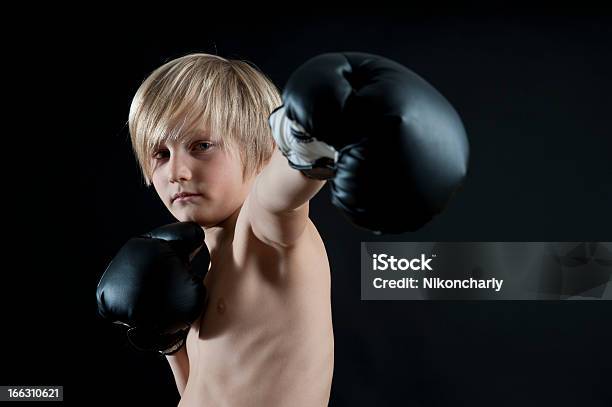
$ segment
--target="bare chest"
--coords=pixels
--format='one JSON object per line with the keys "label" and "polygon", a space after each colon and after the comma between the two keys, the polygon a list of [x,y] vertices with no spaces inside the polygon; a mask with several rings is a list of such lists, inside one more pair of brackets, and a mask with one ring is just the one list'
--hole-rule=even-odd
{"label": "bare chest", "polygon": [[333,331],[331,321],[330,282],[329,267],[324,247],[314,239],[292,253],[279,253],[257,242],[247,241],[243,250],[222,251],[217,258],[213,258],[211,268],[205,279],[209,297],[205,311],[200,319],[193,324],[187,340],[187,351],[190,363],[190,386],[195,387],[193,391],[205,393],[209,389],[211,393],[245,394],[251,384],[259,389],[267,384],[272,388],[285,380],[303,380],[302,375],[329,376],[333,363]]}

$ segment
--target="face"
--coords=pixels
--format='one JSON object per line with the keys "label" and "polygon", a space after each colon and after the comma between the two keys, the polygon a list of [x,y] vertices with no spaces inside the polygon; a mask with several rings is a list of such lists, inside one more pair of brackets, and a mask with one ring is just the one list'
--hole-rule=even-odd
{"label": "face", "polygon": [[153,153],[151,181],[157,193],[174,217],[180,221],[194,221],[202,226],[209,227],[217,225],[234,213],[243,203],[249,191],[251,182],[243,180],[241,163],[237,154],[233,154],[220,146],[217,139],[203,131],[196,131],[191,133],[181,141],[164,143]]}

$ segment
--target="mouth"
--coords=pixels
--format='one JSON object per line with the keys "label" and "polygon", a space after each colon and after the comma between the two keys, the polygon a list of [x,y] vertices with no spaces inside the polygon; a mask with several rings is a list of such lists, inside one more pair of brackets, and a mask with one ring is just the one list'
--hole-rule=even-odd
{"label": "mouth", "polygon": [[184,202],[186,202],[201,198],[201,194],[195,193],[183,192],[181,193],[175,194],[171,199],[171,203]]}

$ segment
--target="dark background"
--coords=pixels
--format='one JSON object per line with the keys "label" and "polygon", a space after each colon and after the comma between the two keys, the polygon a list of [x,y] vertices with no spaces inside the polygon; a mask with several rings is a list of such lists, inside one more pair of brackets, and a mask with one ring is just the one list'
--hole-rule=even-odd
{"label": "dark background", "polygon": [[[11,225],[2,288],[2,353],[0,385],[63,384],[68,404],[99,403],[174,405],[180,400],[165,358],[138,353],[129,348],[120,329],[97,319],[94,289],[106,265],[127,238],[173,220],[154,193],[143,186],[125,127],[131,98],[145,76],[164,62],[191,52],[206,52],[253,61],[282,89],[291,71],[310,57],[327,51],[360,51],[380,54],[401,62],[429,81],[454,105],[464,122],[471,144],[470,170],[464,187],[444,213],[416,233],[376,236],[352,226],[330,205],[327,186],[312,202],[311,216],[325,241],[331,267],[336,360],[330,406],[460,406],[609,406],[612,402],[612,305],[609,301],[437,302],[366,302],[360,300],[359,242],[368,241],[612,241],[612,136],[611,127],[612,17],[591,15],[522,15],[458,16],[399,11],[386,16],[209,17],[199,26],[170,27],[163,24],[118,28],[113,20],[102,26],[80,23],[40,46],[34,63],[20,68],[37,74],[30,77],[53,86],[34,102],[19,123],[28,140],[5,152],[6,161],[18,157],[3,171],[8,197],[7,224]],[[35,120],[32,111],[46,113]]]}

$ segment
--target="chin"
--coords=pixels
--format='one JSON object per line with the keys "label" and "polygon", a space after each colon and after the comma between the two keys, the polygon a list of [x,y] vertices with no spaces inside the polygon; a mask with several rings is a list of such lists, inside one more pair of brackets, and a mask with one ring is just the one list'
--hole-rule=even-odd
{"label": "chin", "polygon": [[223,220],[216,217],[211,217],[210,215],[206,215],[199,213],[182,212],[174,214],[175,218],[181,222],[188,222],[188,221],[197,223],[203,227],[211,227],[215,226]]}
{"label": "chin", "polygon": [[175,218],[181,221],[192,221],[197,223],[201,226],[208,228],[217,226],[229,218],[237,208],[225,207],[216,207],[208,204],[205,209],[203,206],[193,206],[185,207],[172,212]]}
{"label": "chin", "polygon": [[172,215],[180,222],[188,222],[190,221],[195,222],[201,224],[202,216],[192,212],[193,211],[171,211]]}

